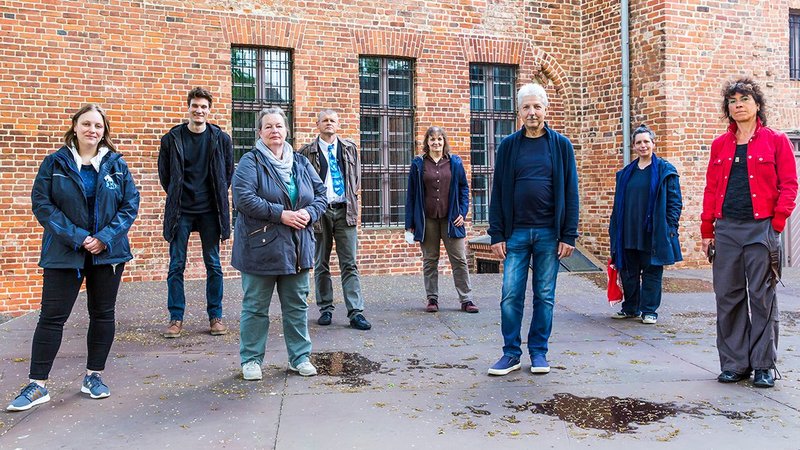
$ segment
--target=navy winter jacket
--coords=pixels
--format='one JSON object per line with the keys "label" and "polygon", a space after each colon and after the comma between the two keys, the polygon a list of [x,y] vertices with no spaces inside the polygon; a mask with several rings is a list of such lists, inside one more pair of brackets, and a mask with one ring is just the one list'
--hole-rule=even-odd
{"label": "navy winter jacket", "polygon": [[[405,229],[414,229],[414,241],[424,241],[425,221],[424,204],[425,194],[423,178],[423,171],[424,165],[423,156],[415,156],[411,163],[407,187],[407,193],[405,209]],[[460,215],[466,220],[469,207],[469,189],[462,160],[458,155],[450,154],[450,160],[451,178],[448,201],[448,238],[464,238],[466,234],[464,225],[455,227],[453,221]]]}
{"label": "navy winter jacket", "polygon": [[[326,188],[306,157],[294,152],[293,172],[298,193],[298,198],[295,208],[291,207],[287,190],[283,182],[264,154],[254,149],[240,159],[233,177],[232,188],[234,206],[238,213],[234,232],[235,236],[232,253],[232,266],[241,272],[254,275],[289,275],[314,266],[315,242],[312,226],[327,209]],[[305,208],[312,217],[307,227],[301,230],[296,230],[281,223],[281,213],[285,210],[300,210]],[[288,145],[284,151],[292,151]]]}
{"label": "navy winter jacket", "polygon": [[[680,246],[678,230],[682,207],[682,199],[678,172],[672,164],[665,160],[657,157],[653,154],[653,164],[657,172],[657,181],[654,202],[652,206],[652,248],[650,265],[670,265],[683,260]],[[631,171],[638,163],[638,158],[616,173],[616,185],[613,208],[609,226],[609,231],[611,247],[611,259],[619,270],[625,266],[624,255],[623,231],[622,227],[624,214],[621,207],[624,203],[623,198],[625,194],[621,181],[624,174]],[[646,211],[642,217],[647,222]]]}
{"label": "navy winter jacket", "polygon": [[65,146],[45,158],[40,167],[34,183],[31,196],[33,213],[44,229],[43,239],[39,264],[42,268],[83,269],[87,252],[82,245],[87,236],[92,236],[105,244],[107,248],[93,257],[93,264],[98,265],[123,263],[132,259],[127,233],[138,214],[140,196],[125,162],[119,153],[109,152],[101,161],[95,195],[95,229],[90,230],[90,213],[81,175],[69,148]]}
{"label": "navy winter jacket", "polygon": [[[578,179],[573,146],[567,138],[551,129],[545,123],[545,127],[551,151],[553,174],[552,182],[555,205],[554,213],[556,237],[558,241],[574,246],[578,234],[577,230],[579,215]],[[520,130],[504,138],[497,150],[489,211],[489,224],[488,233],[491,238],[491,244],[507,241],[513,232],[513,219],[515,181],[514,168],[525,131],[524,125]]]}
{"label": "navy winter jacket", "polygon": [[[160,183],[167,196],[165,206],[163,225],[163,236],[167,242],[171,242],[175,235],[176,229],[181,212],[180,202],[182,197],[184,170],[184,151],[181,136],[181,128],[189,126],[184,123],[174,127],[161,138],[160,148],[158,160],[158,172]],[[216,125],[208,123],[212,135],[209,167],[218,214],[221,241],[227,240],[230,236],[230,211],[228,193],[234,168],[232,140],[228,134],[224,132]]]}

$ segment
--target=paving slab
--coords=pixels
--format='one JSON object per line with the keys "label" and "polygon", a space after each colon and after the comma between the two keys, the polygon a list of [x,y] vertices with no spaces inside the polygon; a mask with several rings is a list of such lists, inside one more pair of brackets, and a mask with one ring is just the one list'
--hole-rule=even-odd
{"label": "paving slab", "polygon": [[[52,401],[22,413],[0,413],[0,448],[183,448],[192,447],[300,449],[462,449],[499,448],[612,449],[644,443],[657,448],[734,448],[769,445],[771,449],[796,448],[800,435],[800,271],[787,268],[779,294],[782,309],[779,368],[783,377],[772,390],[758,390],[747,381],[725,386],[715,381],[719,366],[715,345],[715,316],[713,292],[665,293],[657,325],[644,325],[635,320],[613,320],[602,289],[583,276],[560,273],[549,356],[553,371],[547,375],[531,375],[527,355],[523,355],[523,369],[503,377],[488,377],[486,370],[501,354],[499,299],[502,276],[489,274],[473,275],[473,295],[482,312],[470,315],[460,311],[451,276],[440,276],[440,313],[426,313],[422,276],[363,276],[362,288],[367,299],[366,315],[374,329],[364,332],[350,329],[337,284],[333,326],[319,327],[313,296],[309,299],[309,325],[319,376],[307,378],[288,372],[278,302],[273,302],[263,381],[249,382],[242,380],[238,353],[241,288],[239,279],[226,279],[223,312],[230,334],[216,337],[207,334],[203,281],[188,281],[184,337],[167,341],[159,335],[168,318],[165,305],[166,285],[162,282],[124,283],[120,293],[117,312],[117,337],[104,375],[113,395],[98,402],[78,393],[85,363],[86,297],[82,293],[65,330],[65,337],[49,381]],[[30,342],[38,315],[33,313],[0,324],[0,391],[9,402],[26,382],[30,353]],[[710,280],[709,270],[666,271],[666,276]],[[522,324],[531,319],[529,305]]]}

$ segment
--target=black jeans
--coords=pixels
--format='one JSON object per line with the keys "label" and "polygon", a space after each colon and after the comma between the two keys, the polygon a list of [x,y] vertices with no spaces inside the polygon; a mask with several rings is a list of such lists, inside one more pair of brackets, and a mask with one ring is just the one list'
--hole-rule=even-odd
{"label": "black jeans", "polygon": [[88,355],[86,369],[96,371],[103,370],[114,339],[115,329],[115,303],[125,263],[117,265],[115,269],[110,265],[92,265],[91,255],[87,255],[84,269],[44,269],[41,310],[38,323],[33,338],[29,378],[37,380],[47,380],[50,371],[61,344],[64,325],[70,315],[82,284],[86,279],[87,302],[89,317],[87,340]]}

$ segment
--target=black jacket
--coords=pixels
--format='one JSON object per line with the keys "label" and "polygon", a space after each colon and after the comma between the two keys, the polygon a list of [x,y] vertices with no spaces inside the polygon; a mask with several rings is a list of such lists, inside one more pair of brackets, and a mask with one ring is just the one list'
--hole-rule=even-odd
{"label": "black jacket", "polygon": [[[158,169],[159,179],[162,187],[167,194],[163,224],[163,236],[169,243],[174,237],[176,228],[181,212],[181,207],[180,203],[182,194],[184,173],[184,152],[181,136],[181,128],[189,125],[181,124],[174,127],[161,138],[160,150],[158,160]],[[230,210],[228,196],[228,188],[230,187],[234,169],[232,140],[228,134],[224,132],[216,125],[207,123],[212,134],[211,145],[211,160],[209,165],[220,226],[220,236],[223,241],[230,237]]]}
{"label": "black jacket", "polygon": [[63,146],[56,152],[47,156],[42,163],[35,180],[31,196],[33,213],[44,229],[39,265],[44,268],[80,269],[84,267],[86,252],[82,245],[87,236],[92,236],[104,243],[107,248],[93,257],[93,263],[97,265],[121,263],[132,259],[127,233],[137,215],[140,197],[127,166],[119,153],[109,152],[101,161],[95,197],[95,229],[90,229],[90,213],[81,175],[69,148]]}

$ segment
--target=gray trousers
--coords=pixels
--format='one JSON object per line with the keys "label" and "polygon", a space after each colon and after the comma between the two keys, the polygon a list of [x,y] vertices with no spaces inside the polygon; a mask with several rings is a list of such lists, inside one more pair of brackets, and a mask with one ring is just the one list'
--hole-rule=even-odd
{"label": "gray trousers", "polygon": [[319,220],[322,232],[315,234],[316,242],[315,264],[314,271],[316,302],[320,312],[333,311],[333,289],[330,271],[330,260],[333,243],[335,242],[341,277],[343,295],[349,318],[363,312],[364,306],[360,283],[359,273],[356,261],[357,243],[357,231],[356,226],[348,226],[346,219],[346,208],[335,209],[328,207]]}
{"label": "gray trousers", "polygon": [[424,238],[420,245],[423,257],[423,271],[426,294],[428,299],[438,300],[438,268],[440,253],[440,242],[443,241],[447,252],[453,273],[455,287],[461,303],[471,301],[471,291],[464,238],[451,238],[447,236],[448,226],[448,218],[434,219],[426,218]]}
{"label": "gray trousers", "polygon": [[713,281],[717,307],[717,345],[722,369],[746,374],[751,369],[769,369],[775,367],[779,324],[776,294],[771,275],[769,253],[780,246],[779,235],[772,227],[769,219],[754,221],[741,221],[733,219],[717,219],[715,227],[715,238],[716,254],[713,264]]}

